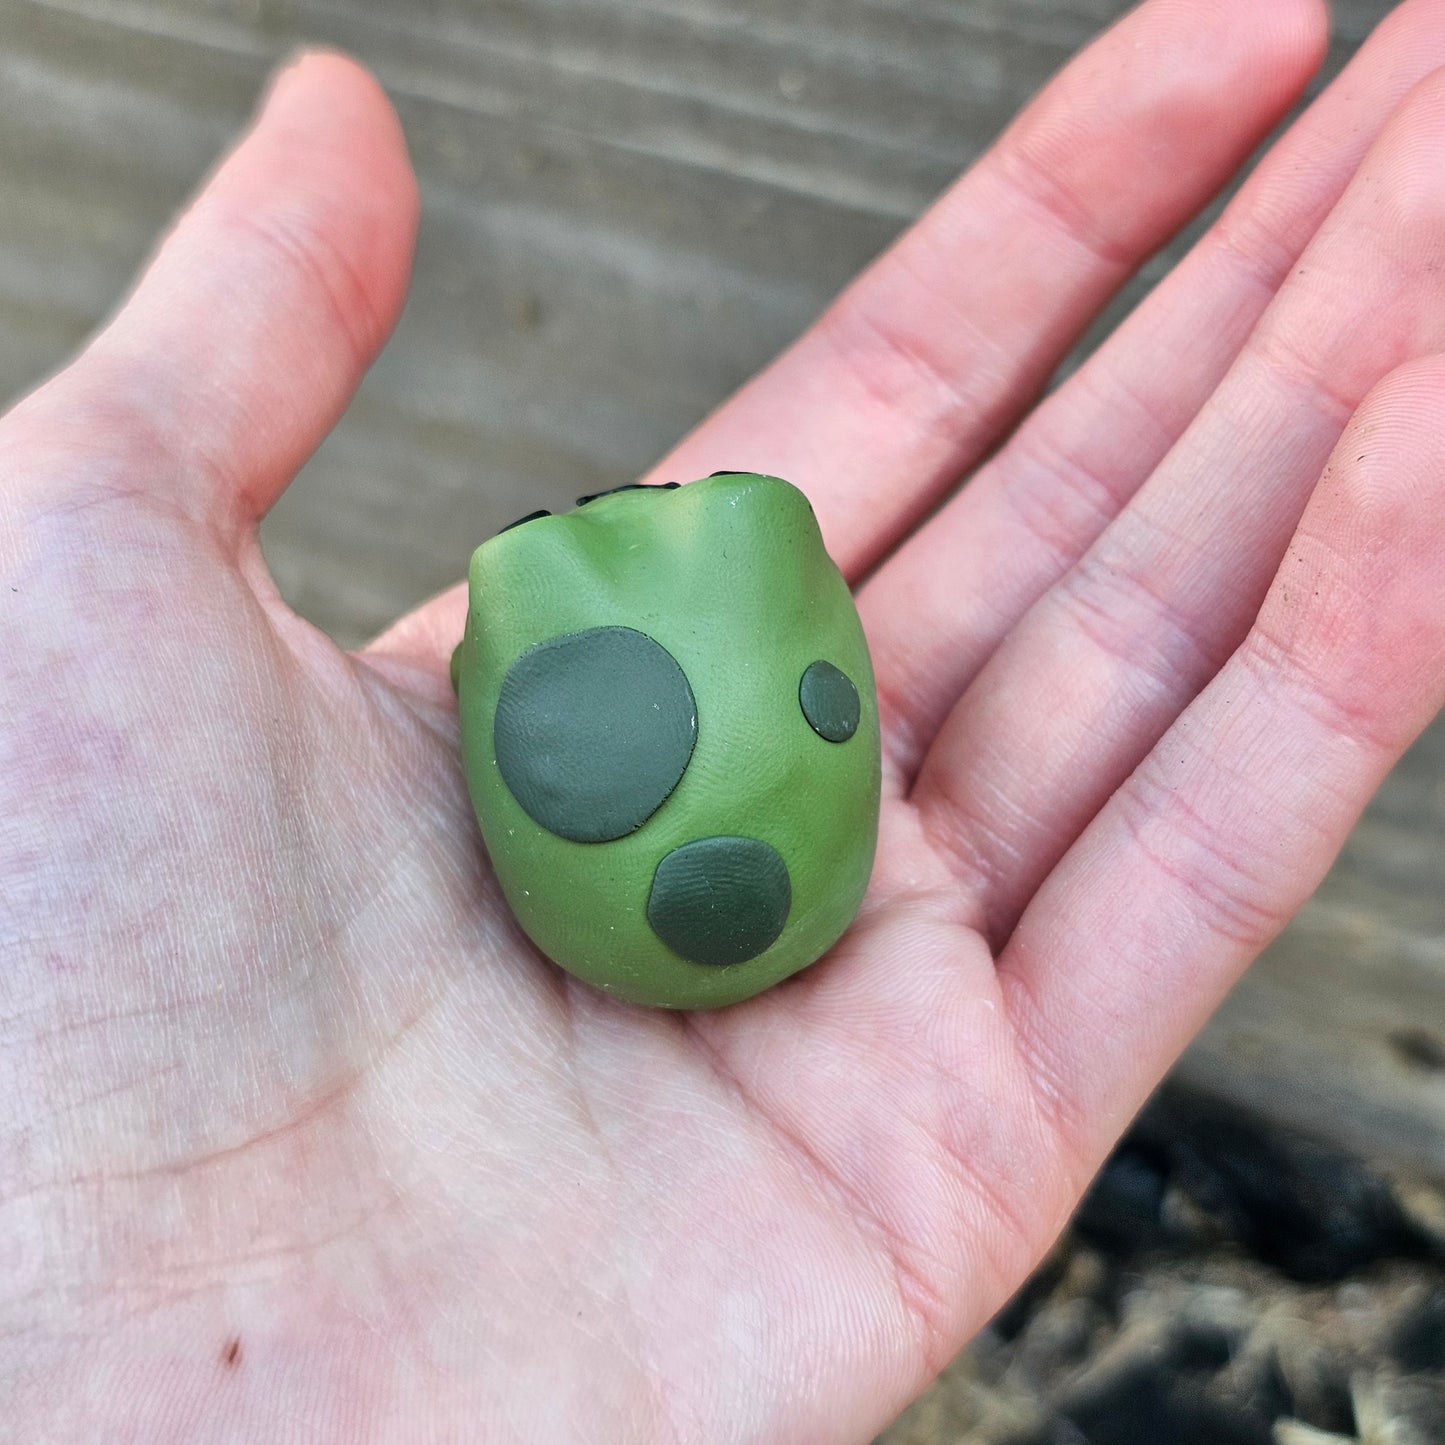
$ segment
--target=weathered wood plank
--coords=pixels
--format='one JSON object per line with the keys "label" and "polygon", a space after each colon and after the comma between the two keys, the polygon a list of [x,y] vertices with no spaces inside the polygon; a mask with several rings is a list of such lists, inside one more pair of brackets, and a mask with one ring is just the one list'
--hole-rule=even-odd
{"label": "weathered wood plank", "polygon": [[[782,345],[974,155],[1067,54],[1125,8],[1115,0],[630,0],[29,0],[0,0],[0,396],[13,395],[53,368],[109,310],[160,229],[244,118],[268,66],[303,40],[338,43],[372,64],[398,102],[422,182],[424,213],[413,296],[398,333],[350,412],[267,522],[264,543],[285,595],[317,623],[352,644],[463,572],[469,546],[521,512],[630,478]],[[1256,1102],[1266,1093],[1277,1114],[1355,1145],[1445,1167],[1445,1080],[1429,1039],[1445,1026],[1445,732],[1434,729],[1391,779],[1317,900],[1243,984],[1181,1067],[1191,1081]],[[1337,3],[1334,67],[1387,8],[1376,0]],[[1179,252],[1177,244],[1148,268],[1145,284]]]}

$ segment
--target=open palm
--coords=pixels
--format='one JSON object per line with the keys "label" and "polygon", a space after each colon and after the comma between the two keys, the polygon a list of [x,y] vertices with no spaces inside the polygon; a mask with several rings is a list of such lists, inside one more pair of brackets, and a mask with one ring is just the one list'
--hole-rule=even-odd
{"label": "open palm", "polygon": [[797,343],[648,474],[655,482],[744,467],[788,476],[810,494],[833,554],[858,586],[885,718],[885,813],[872,889],[857,922],[828,959],[757,1000],[709,1015],[649,1013],[599,996],[537,957],[502,905],[465,798],[446,666],[466,600],[443,595],[358,654],[344,654],[280,602],[260,560],[255,524],[336,418],[401,308],[417,200],[396,122],[374,82],[343,58],[314,54],[282,75],[258,121],[169,238],[128,304],[77,360],[0,423],[0,1282],[1,1437],[18,1441],[862,1441],[897,1411],[1026,1276],[1133,1112],[1241,970],[1314,888],[1371,792],[1445,692],[1445,145],[1445,7],[1408,0],[1264,160],[1219,222],[1090,362],[1030,411],[1051,370],[1108,295],[1225,180],[1294,98],[1321,55],[1325,18],[1314,0],[1151,0],[1082,55],[952,190]]}

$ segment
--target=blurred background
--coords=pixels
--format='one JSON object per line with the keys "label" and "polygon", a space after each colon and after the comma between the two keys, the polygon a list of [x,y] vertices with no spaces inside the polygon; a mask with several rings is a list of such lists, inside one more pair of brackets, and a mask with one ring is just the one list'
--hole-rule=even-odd
{"label": "blurred background", "polygon": [[[114,307],[154,240],[244,121],[270,68],[301,42],[328,41],[371,65],[397,104],[421,180],[423,209],[412,296],[398,331],[345,418],[263,526],[265,553],[289,602],[345,645],[359,644],[415,603],[461,577],[473,546],[519,514],[630,480],[800,330],[983,147],[1056,67],[1127,7],[1112,0],[383,0],[0,0],[0,398],[14,398],[54,369]],[[1445,849],[1445,733],[1437,725],[1392,776],[1318,897],[1238,989],[1105,1173],[1071,1239],[952,1375],[887,1437],[894,1442],[1192,1442],[1445,1441],[1445,1409],[1398,1403],[1389,1381],[1436,1378],[1445,1362],[1445,1289],[1435,1269],[1445,1242]],[[1327,79],[1389,7],[1380,0],[1339,0]],[[1178,255],[1198,226],[1157,258],[1096,327],[1081,355]]]}

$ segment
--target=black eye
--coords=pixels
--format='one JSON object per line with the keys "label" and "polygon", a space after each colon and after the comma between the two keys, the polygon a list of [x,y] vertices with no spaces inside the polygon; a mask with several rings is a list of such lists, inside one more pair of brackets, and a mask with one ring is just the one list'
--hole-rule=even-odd
{"label": "black eye", "polygon": [[631,490],[671,490],[679,488],[681,484],[675,481],[658,484],[647,484],[635,483],[625,484],[591,494],[587,494],[577,498],[576,506],[584,506],[600,498]]}
{"label": "black eye", "polygon": [[497,535],[535,520],[553,515],[550,511],[545,509],[539,509],[519,518],[500,529]]}
{"label": "black eye", "polygon": [[860,703],[857,688],[847,674],[828,661],[819,659],[810,664],[802,676],[799,686],[799,702],[805,718],[816,733],[830,742],[841,743],[852,737],[860,721]]}
{"label": "black eye", "polygon": [[515,660],[503,680],[494,720],[494,749],[503,780],[524,811],[543,828],[570,841],[588,843],[611,841],[637,830],[666,801],[687,768],[697,736],[696,703],[682,668],[667,650],[645,633],[622,627],[602,627],[563,635],[534,646]]}

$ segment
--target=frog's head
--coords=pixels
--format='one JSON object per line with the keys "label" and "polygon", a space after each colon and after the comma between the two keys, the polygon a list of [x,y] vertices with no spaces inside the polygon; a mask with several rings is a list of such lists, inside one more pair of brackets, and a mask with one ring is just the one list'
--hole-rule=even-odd
{"label": "frog's head", "polygon": [[879,757],[871,667],[851,596],[825,550],[807,499],[783,480],[754,473],[720,473],[684,488],[625,488],[588,497],[562,516],[535,514],[482,545],[472,560],[468,632],[455,660],[468,784],[499,880],[518,918],[543,951],[583,978],[638,1002],[704,1007],[743,998],[813,962],[846,928],[866,887],[876,833]]}

